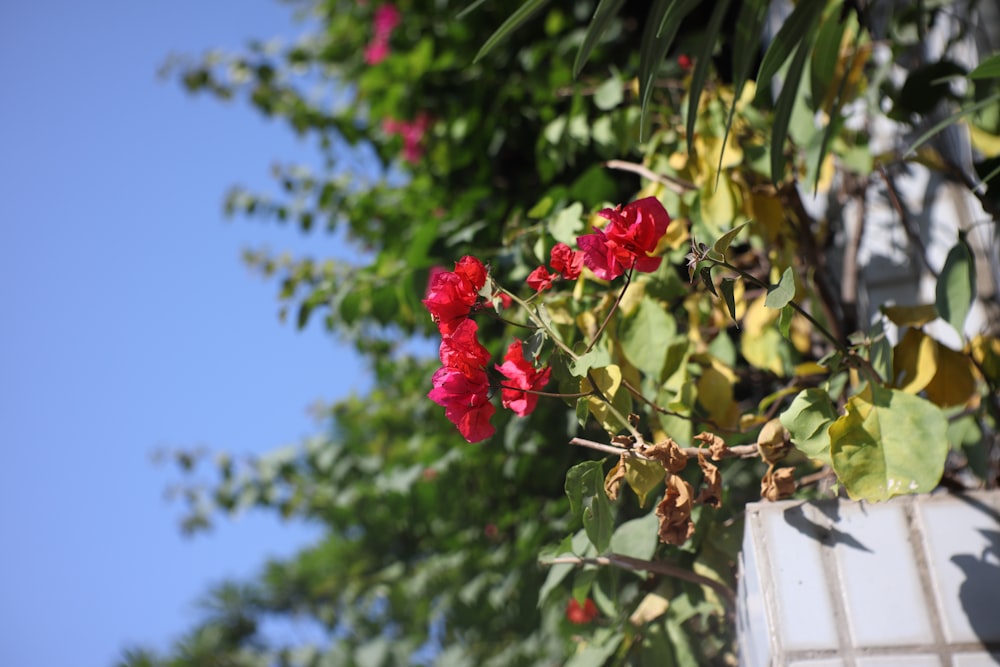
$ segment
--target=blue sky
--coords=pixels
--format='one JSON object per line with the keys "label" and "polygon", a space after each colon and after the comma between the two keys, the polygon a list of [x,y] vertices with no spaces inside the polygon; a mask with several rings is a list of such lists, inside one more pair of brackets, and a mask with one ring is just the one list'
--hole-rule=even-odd
{"label": "blue sky", "polygon": [[4,102],[0,116],[0,332],[0,416],[3,462],[0,486],[0,665],[108,667],[124,646],[142,644],[163,649],[197,618],[196,600],[213,581],[254,574],[267,557],[288,555],[320,534],[317,529],[250,514],[201,537],[186,540],[177,529],[181,507],[164,499],[164,488],[180,479],[171,467],[154,465],[149,457],[156,448],[200,445],[242,453],[263,452],[317,432],[307,407],[319,399],[330,401],[367,386],[363,369],[347,349],[314,327],[301,333],[277,321],[276,285],[253,276],[238,258],[241,248],[266,246],[322,256],[345,251],[331,239],[244,220],[224,221],[220,208],[225,190],[234,183],[270,188],[269,168],[274,160],[310,159],[313,146],[297,141],[282,125],[260,119],[244,106],[188,97],[176,83],[158,80],[156,72],[170,51],[198,53],[212,47],[238,48],[246,39],[298,34],[288,9],[266,0],[99,0],[4,3],[0,9],[0,75]]}

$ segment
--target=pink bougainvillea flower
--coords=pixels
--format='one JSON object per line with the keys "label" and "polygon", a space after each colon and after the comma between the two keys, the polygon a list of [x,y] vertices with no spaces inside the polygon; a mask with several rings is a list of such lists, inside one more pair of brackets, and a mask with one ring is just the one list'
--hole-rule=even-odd
{"label": "pink bougainvillea flower", "polygon": [[384,119],[382,123],[382,130],[390,135],[398,135],[402,137],[404,146],[402,152],[404,159],[412,163],[418,163],[423,156],[422,142],[427,130],[431,124],[431,117],[424,113],[420,113],[413,121],[405,121],[393,119]]}
{"label": "pink bougainvillea flower", "polygon": [[522,417],[531,414],[537,405],[538,396],[527,391],[540,391],[548,383],[551,373],[551,367],[540,370],[536,369],[523,355],[522,341],[515,339],[509,347],[505,355],[503,364],[495,367],[506,379],[501,393],[502,405]]}
{"label": "pink bougainvillea flower", "polygon": [[398,9],[392,4],[382,4],[376,11],[374,17],[374,28],[376,36],[383,36],[388,37],[391,32],[401,23],[401,15]]}
{"label": "pink bougainvillea flower", "polygon": [[578,624],[586,624],[591,622],[597,617],[599,613],[592,599],[587,598],[582,606],[577,602],[575,598],[571,598],[566,609],[566,617],[571,623]]}
{"label": "pink bougainvillea flower", "polygon": [[692,66],[692,60],[686,53],[682,53],[677,56],[677,62],[679,67],[684,70],[689,70]]}
{"label": "pink bougainvillea flower", "polygon": [[578,278],[584,265],[584,261],[585,253],[581,251],[574,251],[567,245],[563,243],[557,243],[552,249],[550,257],[550,267],[568,280],[574,280]]}
{"label": "pink bougainvillea flower", "polygon": [[538,292],[548,289],[552,286],[553,281],[557,274],[550,274],[544,266],[539,266],[527,276],[526,281],[529,287]]}
{"label": "pink bougainvillea flower", "polygon": [[401,16],[399,11],[393,4],[383,4],[376,10],[373,21],[374,33],[372,39],[367,46],[364,53],[365,61],[368,65],[376,65],[385,59],[390,54],[389,41],[392,31],[401,23]]}
{"label": "pink bougainvillea flower", "polygon": [[467,318],[460,322],[450,334],[443,335],[439,351],[440,358],[443,366],[457,369],[471,377],[484,368],[490,359],[490,354],[477,339],[478,326],[474,320]]}
{"label": "pink bougainvillea flower", "polygon": [[378,64],[387,58],[390,53],[388,41],[376,38],[367,45],[364,51],[364,57],[366,64],[373,66]]}
{"label": "pink bougainvillea flower", "polygon": [[437,370],[432,379],[433,388],[428,394],[429,398],[445,408],[445,415],[469,442],[477,442],[492,436],[495,430],[489,420],[496,411],[490,400],[490,384],[484,369],[477,369],[470,375],[457,368],[443,367]]}
{"label": "pink bougainvillea flower", "polygon": [[578,237],[578,245],[585,254],[584,262],[600,279],[612,280],[632,268],[640,272],[653,272],[659,267],[662,258],[649,256],[665,233],[670,222],[670,216],[657,198],[649,197],[629,203],[625,206],[602,210],[597,214],[610,221],[607,225],[591,234]]}
{"label": "pink bougainvillea flower", "polygon": [[455,271],[432,271],[427,291],[426,298],[422,301],[437,324],[442,335],[451,334],[459,324],[466,319],[478,300],[479,293],[485,284],[487,273],[485,268],[479,260],[471,256],[465,256],[456,263]]}

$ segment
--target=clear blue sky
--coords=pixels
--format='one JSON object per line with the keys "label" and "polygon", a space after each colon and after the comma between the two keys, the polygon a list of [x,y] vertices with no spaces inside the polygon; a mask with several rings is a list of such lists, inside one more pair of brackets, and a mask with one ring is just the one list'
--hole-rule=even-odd
{"label": "clear blue sky", "polygon": [[124,646],[140,643],[163,649],[196,619],[196,600],[213,581],[254,574],[268,556],[288,555],[320,534],[315,527],[286,525],[253,513],[194,540],[181,537],[177,523],[181,507],[164,499],[164,487],[180,479],[172,468],[152,465],[149,454],[158,447],[203,445],[238,452],[261,452],[302,439],[318,429],[306,409],[317,399],[332,400],[367,386],[363,371],[351,354],[315,327],[301,334],[277,321],[276,285],[252,276],[239,260],[240,248],[262,246],[323,255],[338,252],[334,241],[256,222],[222,220],[221,205],[225,190],[233,183],[269,187],[268,169],[274,159],[307,158],[314,153],[279,124],[258,119],[247,107],[187,96],[176,83],[158,80],[156,70],[170,51],[199,53],[216,45],[235,49],[248,38],[298,34],[287,8],[268,0],[57,0],[3,3],[0,13],[0,212],[0,432],[3,460],[0,485],[0,666],[102,667],[110,665]]}

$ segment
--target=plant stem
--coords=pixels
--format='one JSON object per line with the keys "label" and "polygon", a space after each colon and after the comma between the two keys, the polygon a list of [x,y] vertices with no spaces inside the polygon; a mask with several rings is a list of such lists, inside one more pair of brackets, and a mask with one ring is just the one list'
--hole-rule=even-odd
{"label": "plant stem", "polygon": [[735,594],[729,587],[720,582],[698,574],[667,562],[643,560],[619,554],[611,553],[605,556],[590,557],[570,556],[559,556],[539,562],[541,566],[548,566],[559,564],[611,566],[633,571],[646,571],[680,579],[693,583],[709,587],[719,595],[727,606],[731,608],[735,603]]}
{"label": "plant stem", "polygon": [[605,330],[611,318],[617,309],[626,291],[630,284],[634,263],[632,267],[625,274],[625,283],[593,338],[584,351],[584,354],[588,353],[598,341]]}
{"label": "plant stem", "polygon": [[527,303],[511,292],[503,288],[498,286],[501,291],[509,296],[512,300],[524,309],[530,319],[538,328],[542,329],[557,347],[558,347],[572,359],[577,361],[578,357],[561,339],[556,332],[550,328],[535,314]]}

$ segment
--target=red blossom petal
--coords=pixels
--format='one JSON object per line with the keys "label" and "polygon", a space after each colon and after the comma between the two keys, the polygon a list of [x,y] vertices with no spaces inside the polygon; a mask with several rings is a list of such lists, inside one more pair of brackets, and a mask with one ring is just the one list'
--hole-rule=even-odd
{"label": "red blossom petal", "polygon": [[477,293],[482,289],[486,282],[487,276],[486,268],[478,258],[469,255],[463,257],[455,264],[455,273],[463,277],[470,284],[472,289]]}
{"label": "red blossom petal", "polygon": [[463,319],[450,334],[443,334],[439,352],[440,358],[443,366],[459,369],[471,377],[477,370],[481,370],[490,360],[490,354],[477,339],[478,325],[472,319]]}
{"label": "red blossom petal", "polygon": [[552,249],[550,257],[550,264],[551,268],[559,273],[567,280],[574,280],[578,278],[582,270],[584,263],[584,253],[581,251],[574,251],[567,245],[563,243],[557,243]]}
{"label": "red blossom petal", "polygon": [[556,276],[548,272],[544,266],[539,266],[528,275],[526,282],[532,289],[538,292],[548,289],[552,286],[553,280]]}
{"label": "red blossom petal", "polygon": [[511,410],[516,414],[523,417],[532,413],[537,406],[538,396],[522,390],[539,391],[548,383],[551,373],[551,366],[538,371],[523,355],[522,341],[516,339],[510,345],[504,358],[504,363],[494,367],[507,379],[501,392],[502,405]]}

